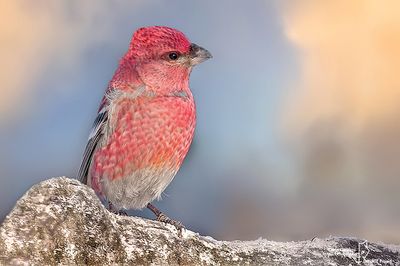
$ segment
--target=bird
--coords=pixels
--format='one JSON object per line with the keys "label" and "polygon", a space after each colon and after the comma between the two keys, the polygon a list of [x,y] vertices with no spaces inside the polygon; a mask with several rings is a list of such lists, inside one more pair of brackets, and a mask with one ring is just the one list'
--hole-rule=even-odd
{"label": "bird", "polygon": [[115,213],[127,215],[124,210],[148,208],[154,213],[158,221],[174,225],[179,231],[184,227],[182,223],[171,219],[152,204],[153,200],[159,200],[163,192],[173,179],[187,154],[193,139],[196,122],[196,110],[194,98],[189,85],[189,78],[193,67],[211,58],[211,52],[192,42],[179,30],[164,26],[150,26],[137,29],[132,36],[128,50],[120,60],[117,68],[105,91],[90,133],[78,174],[79,180],[92,188],[100,198],[108,202],[108,209]]}

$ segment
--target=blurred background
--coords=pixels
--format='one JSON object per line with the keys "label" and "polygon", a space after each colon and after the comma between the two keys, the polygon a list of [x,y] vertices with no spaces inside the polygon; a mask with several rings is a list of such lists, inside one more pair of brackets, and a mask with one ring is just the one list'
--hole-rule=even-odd
{"label": "blurred background", "polygon": [[[194,42],[210,50],[215,57],[192,71],[191,85],[197,104],[198,123],[194,142],[182,168],[157,205],[171,217],[180,220],[190,229],[221,239],[254,239],[260,237],[276,240],[294,240],[333,235],[347,235],[400,244],[400,28],[400,1],[389,0],[384,3],[372,0],[292,1],[160,1],[156,0],[84,1],[17,0],[0,2],[0,81],[2,85],[0,103],[0,222],[4,219],[16,202],[33,184],[55,176],[76,176],[89,131],[105,88],[127,47],[134,30],[141,26],[164,25],[180,29]],[[152,217],[148,210],[131,214]]]}

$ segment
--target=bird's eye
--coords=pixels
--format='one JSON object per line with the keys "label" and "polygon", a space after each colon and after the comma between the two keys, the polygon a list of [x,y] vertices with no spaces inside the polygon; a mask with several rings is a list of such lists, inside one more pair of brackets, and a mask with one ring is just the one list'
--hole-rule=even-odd
{"label": "bird's eye", "polygon": [[168,56],[170,60],[177,60],[179,58],[179,54],[176,52],[170,52],[168,55]]}

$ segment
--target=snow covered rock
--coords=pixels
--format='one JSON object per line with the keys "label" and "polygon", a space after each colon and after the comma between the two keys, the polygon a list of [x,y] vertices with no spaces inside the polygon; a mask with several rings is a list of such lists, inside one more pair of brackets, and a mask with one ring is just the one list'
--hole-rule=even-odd
{"label": "snow covered rock", "polygon": [[400,247],[383,245],[352,238],[340,238],[318,239],[308,241],[283,243],[264,240],[246,241],[217,241],[210,237],[205,237],[187,230],[180,237],[174,227],[157,222],[135,217],[118,216],[107,211],[102,205],[92,190],[78,181],[64,177],[59,177],[42,182],[32,187],[17,203],[0,227],[0,265],[19,264],[39,265],[60,264],[135,264],[210,265],[257,264],[281,265],[400,265]]}

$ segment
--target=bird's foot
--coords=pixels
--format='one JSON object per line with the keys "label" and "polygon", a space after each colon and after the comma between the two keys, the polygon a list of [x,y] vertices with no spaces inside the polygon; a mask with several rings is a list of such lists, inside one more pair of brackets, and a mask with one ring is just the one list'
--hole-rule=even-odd
{"label": "bird's foot", "polygon": [[124,216],[128,216],[127,212],[123,210],[116,209],[112,203],[110,202],[108,202],[108,210],[113,213],[119,215]]}
{"label": "bird's foot", "polygon": [[153,205],[150,203],[148,203],[147,208],[149,208],[156,216],[158,221],[162,222],[166,224],[170,224],[174,226],[177,230],[180,236],[182,235],[182,230],[186,228],[184,226],[180,221],[176,221],[171,219],[159,210]]}
{"label": "bird's foot", "polygon": [[163,213],[160,213],[157,217],[157,221],[158,221],[162,222],[166,224],[170,224],[174,226],[178,231],[179,232],[181,233],[183,229],[185,229],[184,225],[179,221],[176,221],[171,219]]}
{"label": "bird's foot", "polygon": [[123,216],[128,216],[128,213],[127,212],[123,210],[118,210],[120,211],[115,212],[115,214]]}

